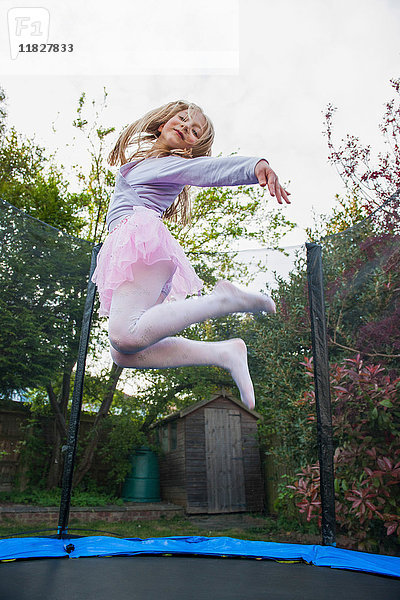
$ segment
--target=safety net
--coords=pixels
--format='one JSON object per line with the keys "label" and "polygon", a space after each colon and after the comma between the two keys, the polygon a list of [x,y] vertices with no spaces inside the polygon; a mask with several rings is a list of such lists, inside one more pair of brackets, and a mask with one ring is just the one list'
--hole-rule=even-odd
{"label": "safety net", "polygon": [[[248,251],[242,258],[257,275],[258,289],[272,293],[278,305],[277,316],[232,316],[191,328],[187,335],[195,339],[223,339],[240,336],[246,341],[260,419],[258,427],[260,448],[263,458],[267,509],[280,511],[288,503],[307,518],[322,522],[326,543],[334,543],[335,505],[336,518],[343,531],[357,533],[357,521],[375,530],[367,534],[377,539],[394,534],[397,527],[399,438],[398,419],[400,333],[399,276],[399,199],[397,194],[353,227],[311,244],[277,250]],[[185,405],[175,390],[184,389],[201,390],[202,372],[191,369],[171,380],[164,379],[162,372],[151,377],[151,398],[144,388],[130,395],[117,387],[122,370],[113,365],[105,377],[95,365],[103,364],[98,349],[107,347],[104,324],[98,316],[92,285],[89,305],[87,301],[90,268],[94,268],[92,243],[63,233],[2,201],[0,208],[1,279],[0,292],[0,387],[2,419],[0,491],[35,488],[44,499],[48,488],[63,487],[63,527],[68,525],[70,494],[75,485],[88,492],[94,487],[113,488],[113,495],[122,495],[124,477],[130,473],[126,465],[133,448],[146,442],[157,445],[153,438],[143,436],[144,425]],[[215,255],[188,255],[203,278],[212,271]],[[83,389],[83,369],[89,340],[89,368]],[[72,388],[81,376],[79,395],[72,401]],[[83,318],[86,339],[79,346]],[[108,414],[111,422],[110,428],[101,428]],[[93,302],[95,306],[90,341],[89,334]],[[68,465],[69,473],[62,482],[64,463]],[[314,382],[318,384],[322,398],[316,397]],[[214,372],[217,383],[228,381]],[[320,491],[325,498],[325,514],[320,500]],[[309,290],[315,286],[316,295],[313,301]],[[83,392],[85,413],[80,413]],[[320,251],[321,261],[312,253]]]}
{"label": "safety net", "polygon": [[[73,378],[73,369],[76,363],[83,311],[88,283],[92,244],[86,241],[64,233],[34,218],[4,201],[0,202],[0,378],[2,455],[0,479],[0,491],[7,491],[32,484],[44,488],[49,474],[49,465],[59,467],[68,419],[67,412]],[[35,406],[35,411],[31,412],[29,408]]]}

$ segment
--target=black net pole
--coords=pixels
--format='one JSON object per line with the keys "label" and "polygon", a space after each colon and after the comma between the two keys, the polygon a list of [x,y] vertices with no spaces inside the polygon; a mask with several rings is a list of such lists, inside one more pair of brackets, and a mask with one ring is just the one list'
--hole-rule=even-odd
{"label": "black net pole", "polygon": [[68,526],[70,508],[73,474],[79,428],[80,416],[82,401],[86,358],[88,348],[91,324],[94,306],[96,287],[91,279],[96,265],[97,256],[102,244],[94,246],[92,253],[88,287],[82,322],[76,370],[73,393],[67,444],[64,459],[63,483],[62,487],[58,527],[58,536],[60,539],[66,537]]}
{"label": "black net pole", "polygon": [[334,484],[333,445],[328,353],[325,312],[321,246],[315,243],[307,243],[307,271],[312,340],[314,367],[315,390],[317,417],[318,450],[320,469],[320,482],[322,513],[322,545],[335,545],[336,541],[335,498]]}

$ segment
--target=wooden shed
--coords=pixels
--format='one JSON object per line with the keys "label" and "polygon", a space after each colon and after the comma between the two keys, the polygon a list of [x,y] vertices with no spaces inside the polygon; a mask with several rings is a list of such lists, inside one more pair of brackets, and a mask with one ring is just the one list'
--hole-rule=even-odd
{"label": "wooden shed", "polygon": [[223,392],[207,400],[201,401],[178,412],[172,414],[155,424],[162,451],[160,458],[160,473],[161,495],[163,500],[183,506],[187,513],[226,513],[244,511],[262,511],[264,507],[264,491],[257,434],[257,420],[261,418],[259,414],[246,408],[241,402]]}

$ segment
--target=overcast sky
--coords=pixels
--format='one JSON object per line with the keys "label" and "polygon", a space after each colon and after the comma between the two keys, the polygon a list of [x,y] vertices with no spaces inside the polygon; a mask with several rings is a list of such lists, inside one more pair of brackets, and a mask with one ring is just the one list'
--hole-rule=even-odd
{"label": "overcast sky", "polygon": [[[51,150],[59,148],[59,159],[66,167],[78,161],[86,165],[88,158],[87,148],[79,144],[73,151],[69,145],[75,132],[71,125],[80,93],[85,91],[89,100],[101,100],[103,87],[109,92],[108,107],[102,122],[120,129],[152,108],[175,99],[187,99],[198,103],[213,120],[216,130],[213,154],[237,152],[242,155],[266,157],[283,182],[290,182],[292,205],[284,208],[286,215],[300,225],[285,241],[285,246],[300,243],[306,238],[302,229],[310,223],[312,211],[327,212],[332,205],[335,193],[343,192],[343,185],[334,168],[328,164],[326,141],[322,134],[324,109],[330,101],[338,107],[335,128],[337,139],[352,133],[377,151],[383,148],[378,126],[386,102],[393,96],[389,80],[400,75],[400,1],[393,0],[176,0],[169,2],[162,0],[124,0],[111,3],[104,0],[71,0],[67,3],[25,0],[20,3],[2,0],[0,7],[0,82],[8,97],[8,122]],[[18,53],[18,45],[36,42],[73,44],[72,52]]]}

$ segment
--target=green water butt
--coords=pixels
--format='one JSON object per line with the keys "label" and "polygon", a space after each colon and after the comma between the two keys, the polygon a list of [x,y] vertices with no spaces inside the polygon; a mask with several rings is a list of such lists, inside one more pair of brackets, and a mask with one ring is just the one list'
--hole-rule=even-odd
{"label": "green water butt", "polygon": [[131,462],[132,466],[131,471],[123,484],[122,495],[123,500],[133,502],[160,502],[160,483],[158,459],[155,453],[147,447],[142,447],[135,450],[131,458]]}

